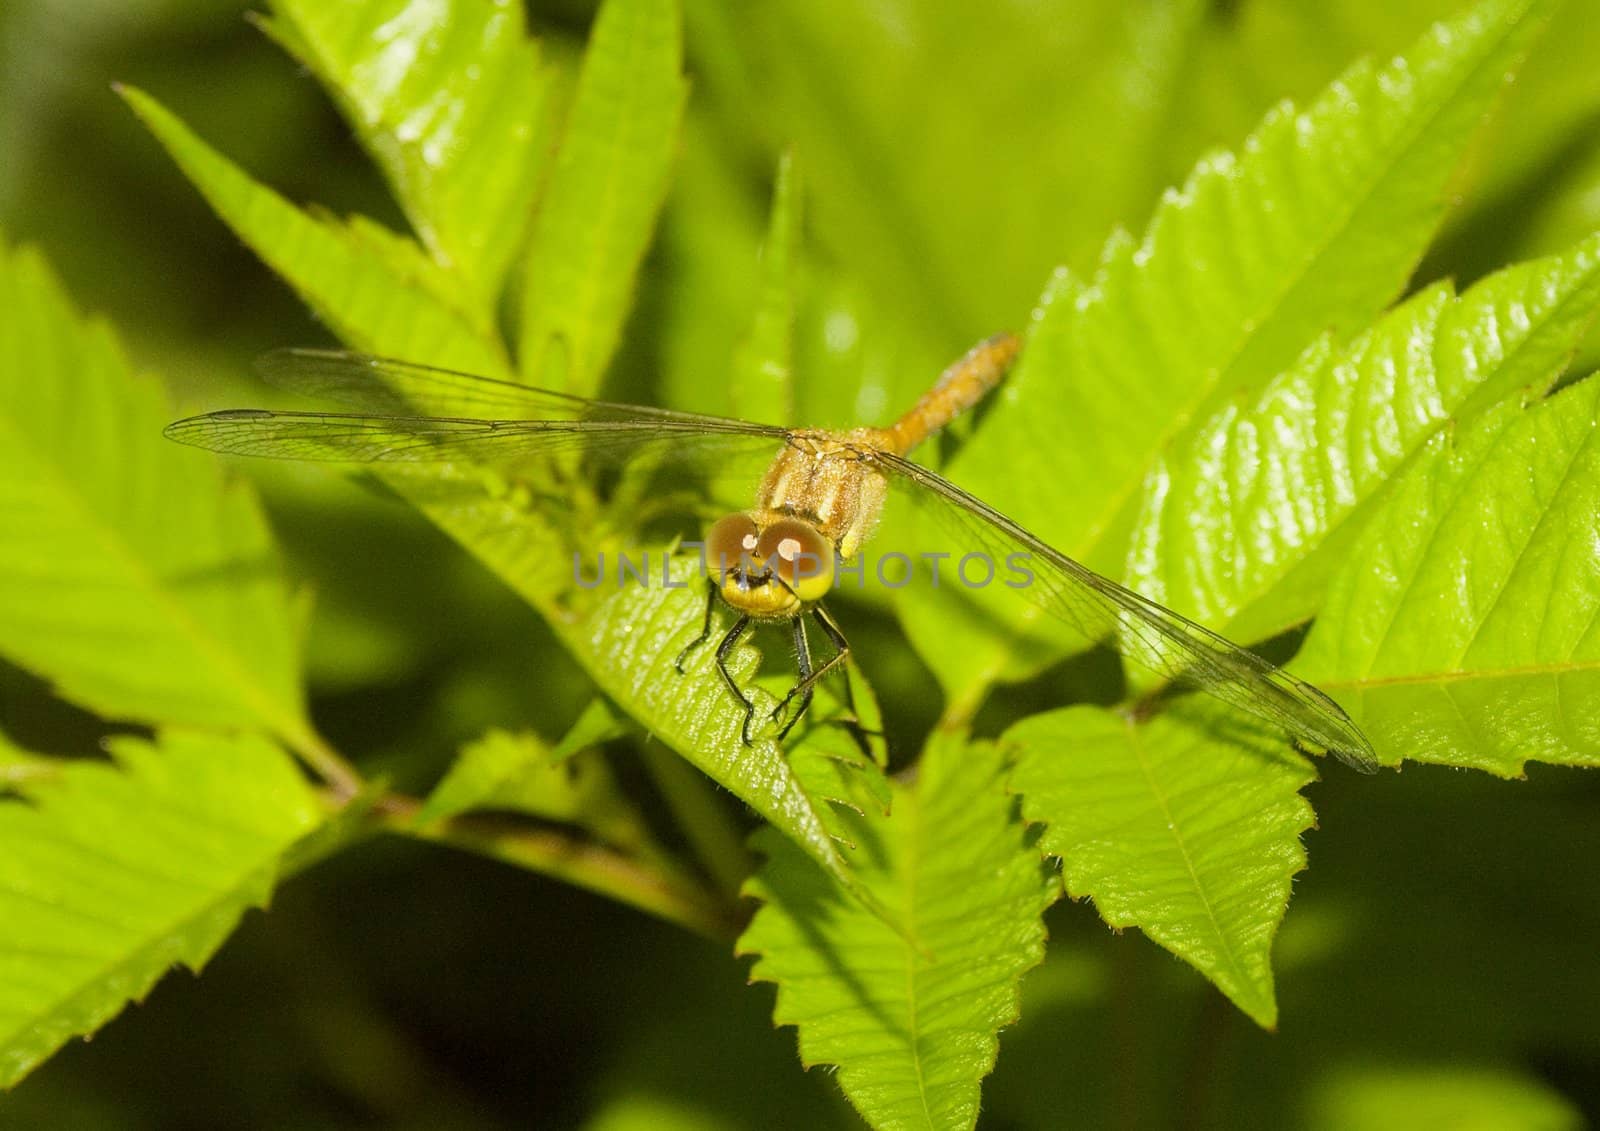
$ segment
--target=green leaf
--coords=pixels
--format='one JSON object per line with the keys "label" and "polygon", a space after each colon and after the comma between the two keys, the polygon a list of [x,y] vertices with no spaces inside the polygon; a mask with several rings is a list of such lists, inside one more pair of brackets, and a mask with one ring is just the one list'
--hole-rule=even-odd
{"label": "green leaf", "polygon": [[[738,710],[702,648],[691,679],[677,675],[672,660],[702,622],[702,591],[678,562],[675,582],[694,593],[654,588],[576,610],[562,599],[574,589],[570,538],[524,491],[510,490],[462,502],[437,501],[427,480],[396,474],[384,477],[542,613],[603,691],[636,720],[791,836],[833,876],[871,900],[851,879],[830,827],[829,801],[858,809],[880,806],[887,789],[871,757],[834,750],[824,729],[812,726],[813,745],[791,743],[787,758],[768,737],[747,749],[738,737]],[[551,348],[558,339],[568,352],[566,374],[580,387],[596,380],[615,343],[664,186],[684,95],[676,8],[665,0],[610,0],[598,20],[576,99],[543,200],[529,264],[530,289],[523,309],[539,321],[524,324],[524,347]],[[125,95],[226,222],[301,293],[346,342],[357,349],[499,376],[508,370],[489,309],[462,311],[446,300],[451,276],[410,243],[365,221],[348,227],[310,218],[226,162],[145,95],[128,90]],[[747,679],[755,672],[757,655],[746,647],[733,667]],[[524,353],[525,370],[552,383],[551,373]],[[599,544],[595,531],[585,530],[586,551]]]}
{"label": "green leaf", "polygon": [[71,763],[56,779],[28,786],[27,801],[0,801],[0,1010],[0,1088],[13,1084],[72,1036],[91,1032],[143,994],[176,963],[198,970],[233,929],[247,908],[264,905],[272,889],[282,854],[320,821],[316,799],[291,761],[264,739],[171,732],[158,745],[122,738],[110,746],[118,765]]}
{"label": "green leaf", "polygon": [[[746,747],[740,734],[743,713],[713,666],[714,642],[689,655],[682,675],[675,669],[679,652],[700,633],[706,601],[697,562],[677,555],[664,570],[661,551],[651,551],[647,584],[625,585],[579,613],[556,600],[572,580],[572,563],[556,561],[550,525],[507,501],[465,507],[435,506],[424,508],[547,618],[565,645],[609,699],[700,770],[748,804],[879,915],[889,914],[851,875],[851,865],[842,852],[851,842],[836,813],[882,808],[888,787],[870,749],[863,753],[848,739],[845,706],[836,696],[836,682],[826,680],[807,719],[780,749],[767,727]],[[763,648],[772,648],[771,638],[748,639],[730,656],[729,669],[756,702],[758,723],[795,681],[792,671],[755,680]],[[724,610],[713,623],[713,637],[727,629]],[[863,716],[875,719],[877,707],[869,702]]]}
{"label": "green leaf", "polygon": [[1109,229],[1145,216],[1168,180],[1171,159],[1165,140],[1175,106],[1190,97],[1193,43],[1212,23],[1204,0],[1074,4],[1068,19],[1051,4],[929,4],[913,0],[821,5],[802,0],[739,4],[700,0],[688,5],[699,107],[727,134],[758,145],[775,138],[796,143],[821,190],[814,197],[815,231],[833,272],[844,274],[885,308],[863,331],[879,333],[883,322],[903,322],[937,363],[971,340],[1013,325],[1055,262],[1090,262]]}
{"label": "green leaf", "polygon": [[[579,628],[563,633],[604,693],[636,719],[648,720],[654,732],[702,771],[734,793],[803,850],[818,865],[880,917],[889,916],[876,896],[857,882],[843,853],[855,846],[847,814],[881,809],[888,790],[877,764],[857,750],[852,758],[845,748],[843,708],[828,680],[818,688],[818,702],[782,748],[773,739],[770,726],[756,732],[751,746],[743,743],[741,733],[744,714],[714,668],[715,640],[726,627],[720,619],[713,624],[713,639],[686,656],[684,675],[675,670],[678,655],[700,632],[705,591],[695,563],[673,558],[667,584],[625,587],[611,596]],[[729,658],[728,669],[756,703],[756,720],[761,723],[795,679],[791,673],[756,682],[761,646],[770,646],[770,638],[747,638]]]}
{"label": "green leaf", "polygon": [[550,756],[553,762],[559,763],[589,747],[596,746],[626,735],[632,728],[628,720],[616,715],[604,699],[596,698],[590,701],[578,718],[552,749]]}
{"label": "green leaf", "polygon": [[1285,911],[1293,875],[1306,865],[1299,836],[1314,823],[1313,811],[1297,791],[1316,777],[1303,760],[1285,752],[1276,736],[1240,726],[1220,705],[1197,699],[1144,725],[1095,707],[1073,707],[1027,718],[1006,733],[1005,742],[1020,752],[1010,786],[1023,794],[1026,819],[1046,825],[1039,847],[1062,859],[1067,892],[1074,898],[1093,898],[1101,917],[1114,928],[1134,926],[1199,970],[1257,1023],[1270,1029],[1278,1018],[1269,956],[1272,940]]}
{"label": "green leaf", "polygon": [[1315,614],[1332,574],[1345,559],[1351,542],[1388,480],[1451,418],[1469,416],[1518,388],[1546,392],[1584,336],[1600,302],[1600,241],[1599,236],[1560,256],[1519,265],[1484,280],[1457,299],[1445,283],[1419,293],[1343,350],[1323,339],[1250,403],[1224,408],[1159,459],[1146,480],[1125,584],[1241,641],[1265,639]]}
{"label": "green leaf", "polygon": [[52,682],[62,696],[109,717],[155,723],[269,729],[298,747],[311,742],[300,690],[295,622],[270,533],[251,491],[163,439],[161,429],[171,416],[159,385],[134,377],[107,327],[82,321],[52,272],[37,254],[0,248],[0,442],[0,512],[6,515],[6,535],[0,542],[0,653]]}
{"label": "green leaf", "polygon": [[770,225],[770,201],[755,199],[742,172],[718,146],[719,137],[707,127],[704,99],[694,99],[685,114],[681,156],[663,214],[657,252],[663,270],[645,275],[642,302],[655,312],[659,340],[653,389],[660,402],[680,409],[724,415],[734,414],[732,392],[726,382],[708,380],[706,375],[724,372],[750,328],[752,296],[758,294],[762,278],[760,247]]}
{"label": "green leaf", "polygon": [[635,851],[649,838],[643,816],[622,791],[604,760],[593,752],[559,760],[551,749],[532,735],[492,730],[482,738],[467,745],[418,812],[415,823],[425,826],[477,808],[512,810],[580,827],[601,841],[626,851]]}
{"label": "green leaf", "polygon": [[[1465,173],[1455,186],[1466,208],[1451,218],[1430,259],[1467,278],[1476,277],[1512,259],[1569,244],[1600,225],[1600,216],[1580,202],[1594,181],[1593,160],[1600,153],[1592,126],[1600,95],[1584,63],[1600,49],[1600,33],[1584,4],[1562,4],[1469,160]],[[1348,0],[1340,5],[1260,4],[1241,7],[1223,34],[1208,37],[1194,66],[1195,79],[1178,111],[1179,144],[1203,144],[1206,138],[1231,135],[1254,114],[1253,104],[1268,92],[1298,94],[1338,69],[1350,51],[1406,41],[1421,21],[1460,6],[1458,0],[1416,0],[1402,5],[1378,0]]]}
{"label": "green leaf", "polygon": [[521,372],[535,386],[592,394],[612,355],[631,304],[633,283],[665,195],[688,87],[681,72],[682,26],[677,0],[606,0],[595,22],[573,102],[537,216],[524,271],[519,359]]}
{"label": "green leaf", "polygon": [[793,344],[801,234],[801,203],[800,176],[792,150],[785,152],[779,162],[767,235],[762,251],[761,279],[750,329],[735,355],[730,389],[734,414],[743,418],[786,425],[794,425]]}
{"label": "green leaf", "polygon": [[274,0],[275,17],[261,25],[312,71],[337,98],[356,135],[383,168],[396,197],[432,259],[470,289],[471,309],[492,309],[506,271],[520,245],[549,143],[550,89],[535,43],[527,37],[521,6],[485,0],[453,0],[442,13],[438,5],[406,0],[331,5],[302,0]]}
{"label": "green leaf", "polygon": [[[1119,573],[1141,481],[1162,450],[1229,397],[1252,394],[1329,328],[1344,335],[1364,327],[1400,290],[1443,216],[1449,179],[1470,138],[1550,8],[1548,0],[1484,0],[1465,14],[1428,32],[1406,55],[1381,69],[1359,62],[1303,112],[1284,104],[1269,114],[1238,156],[1221,154],[1202,161],[1182,191],[1167,195],[1142,240],[1114,237],[1094,280],[1044,307],[1022,359],[987,421],[951,468],[952,477],[1064,552],[1103,572]],[[947,688],[968,689],[1006,672],[1015,634],[1039,615],[1019,601],[984,601],[980,609],[998,621],[986,648],[924,634],[919,642]]]}
{"label": "green leaf", "polygon": [[19,784],[55,776],[59,771],[61,765],[57,760],[36,755],[16,746],[4,732],[0,732],[0,794],[10,791]]}
{"label": "green leaf", "polygon": [[253,179],[206,144],[165,108],[138,89],[123,87],[120,92],[216,212],[259,257],[290,283],[318,316],[353,349],[407,358],[493,376],[506,376],[510,367],[487,310],[467,311],[440,296],[447,288],[439,269],[414,243],[361,218],[348,225],[304,212]]}
{"label": "green leaf", "polygon": [[1506,776],[1519,775],[1526,760],[1600,766],[1600,557],[1595,554],[1596,515],[1600,515],[1600,382],[1590,379],[1529,407],[1516,395],[1458,431],[1443,433],[1394,488],[1357,541],[1295,666],[1299,673],[1334,692],[1385,756],[1485,769]]}
{"label": "green leaf", "polygon": [[847,899],[790,845],[763,831],[755,839],[769,861],[745,889],[764,902],[739,944],[740,953],[759,955],[750,977],[778,984],[775,1023],[798,1026],[802,1062],[837,1064],[840,1086],[873,1127],[970,1128],[978,1118],[980,1081],[995,1065],[998,1030],[1017,1018],[1019,977],[1042,959],[1045,933],[1040,916],[1060,893],[1052,869],[1042,864],[1003,786],[1005,764],[993,744],[968,744],[954,735],[941,735],[926,750],[913,784],[896,785],[893,816],[865,816],[852,821],[862,853],[856,867],[863,883],[908,924],[912,940],[901,938]]}
{"label": "green leaf", "polygon": [[1314,1086],[1303,1126],[1316,1131],[1393,1131],[1421,1127],[1455,1128],[1467,1131],[1578,1131],[1587,1125],[1579,1108],[1538,1077],[1498,1069],[1457,1066],[1384,1066],[1346,1067],[1329,1074]]}
{"label": "green leaf", "polygon": [[[1060,654],[1062,634],[1071,630],[1053,618],[1038,626],[1040,615],[1017,594],[1007,594],[999,603],[986,591],[960,591],[945,579],[937,585],[910,585],[896,593],[900,621],[911,644],[933,669],[948,697],[947,716],[966,719],[976,710],[992,679],[1022,677],[1042,669]],[[947,569],[976,548],[963,532],[937,528],[936,516],[892,506],[892,501],[875,544],[881,552],[891,549],[904,553],[943,554]],[[1050,314],[1056,307],[1074,305],[1083,291],[1082,283],[1064,269],[1053,275],[1032,316],[1019,364],[1025,368],[1037,342],[1059,321]],[[960,455],[944,473],[962,475]],[[1004,385],[990,400],[1010,395]],[[1011,626],[1005,636],[999,635],[1001,625]],[[987,421],[977,429],[979,437],[986,431]],[[1081,638],[1079,648],[1093,643]],[[1007,382],[1018,379],[1014,371]]]}

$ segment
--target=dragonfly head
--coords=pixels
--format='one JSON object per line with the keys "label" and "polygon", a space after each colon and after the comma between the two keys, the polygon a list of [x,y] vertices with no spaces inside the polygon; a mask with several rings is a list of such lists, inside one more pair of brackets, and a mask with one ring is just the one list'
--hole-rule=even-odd
{"label": "dragonfly head", "polygon": [[779,517],[762,525],[751,515],[741,513],[724,517],[711,526],[705,540],[705,564],[708,576],[716,582],[723,599],[740,612],[761,619],[782,619],[797,615],[806,606],[822,599],[832,586],[834,566],[832,545],[814,525],[794,517]]}

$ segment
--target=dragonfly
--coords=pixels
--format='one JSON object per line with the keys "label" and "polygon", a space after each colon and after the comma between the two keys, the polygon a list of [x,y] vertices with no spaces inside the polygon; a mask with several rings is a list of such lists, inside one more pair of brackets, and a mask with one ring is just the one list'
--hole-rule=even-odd
{"label": "dragonfly", "polygon": [[[1125,658],[1176,684],[1195,688],[1282,730],[1304,752],[1332,755],[1361,773],[1380,767],[1371,744],[1342,708],[1325,693],[1249,650],[1086,567],[910,455],[914,449],[977,404],[1000,383],[1022,349],[1018,337],[1001,333],[978,344],[947,368],[911,409],[888,426],[839,430],[785,427],[720,416],[599,400],[427,365],[336,350],[288,349],[264,355],[257,367],[272,384],[353,407],[355,412],[224,409],[176,421],[164,431],[173,440],[225,454],[363,465],[458,464],[511,468],[572,453],[627,467],[635,459],[717,466],[754,447],[769,461],[752,508],[724,515],[709,525],[701,554],[707,598],[700,632],[676,657],[679,675],[693,652],[710,643],[717,605],[729,607],[734,618],[714,648],[715,667],[743,712],[742,740],[751,744],[758,707],[728,666],[740,642],[758,625],[788,625],[795,643],[797,682],[770,713],[780,743],[810,706],[817,683],[839,669],[850,654],[849,640],[823,604],[841,567],[857,556],[872,535],[891,488],[899,488],[996,561],[1026,560],[1032,583],[1015,590],[1092,641],[1110,642]],[[815,663],[806,628],[808,619],[827,637],[833,654]]]}

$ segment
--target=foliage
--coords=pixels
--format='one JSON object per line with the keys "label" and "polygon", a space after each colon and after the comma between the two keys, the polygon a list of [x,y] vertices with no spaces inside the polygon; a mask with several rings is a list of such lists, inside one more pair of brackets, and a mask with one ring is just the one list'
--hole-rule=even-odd
{"label": "foliage", "polygon": [[1593,665],[1599,564],[1593,557],[1596,399],[1600,385],[1590,380],[1538,402],[1515,397],[1442,438],[1394,489],[1353,550],[1354,567],[1342,572],[1328,596],[1328,613],[1308,642],[1303,664],[1329,686],[1350,688],[1348,699],[1369,730],[1406,757],[1520,775],[1527,759],[1594,765]]}
{"label": "foliage", "polygon": [[[282,854],[321,820],[314,800],[270,734],[335,773],[304,718],[294,647],[296,625],[261,514],[248,490],[209,468],[196,475],[155,437],[165,416],[156,388],[134,380],[107,330],[80,323],[51,273],[36,255],[0,250],[0,289],[7,313],[0,330],[7,356],[17,360],[2,384],[9,456],[0,490],[10,520],[0,565],[6,654],[52,681],[59,695],[110,716],[158,726],[208,727],[208,733],[174,731],[157,747],[122,739],[111,749],[123,772],[97,764],[66,765],[59,774],[7,774],[17,798],[1,801],[0,964],[7,972],[0,1008],[0,1085],[13,1083],[71,1036],[95,1030],[178,961],[197,969],[225,939],[245,909],[265,902]],[[44,763],[17,755],[19,772]]]}
{"label": "foliage", "polygon": [[[785,759],[770,738],[747,750],[740,739],[741,715],[709,672],[710,656],[700,653],[687,694],[681,692],[673,661],[696,628],[681,599],[689,579],[677,577],[672,588],[625,589],[587,623],[576,622],[553,603],[562,585],[572,586],[565,555],[551,553],[552,517],[503,496],[427,507],[436,520],[549,617],[607,695],[802,844],[845,884],[854,884],[825,824],[824,800],[852,800],[851,786],[837,784],[834,761]],[[418,286],[449,271],[446,261],[358,216],[350,225],[297,210],[211,150],[145,94],[129,89],[128,100],[242,237],[287,276],[351,345],[368,351],[496,375],[507,373],[507,350],[496,333],[493,302],[464,313],[445,282]],[[597,25],[560,151],[588,155],[584,162],[560,158],[533,221],[536,233],[549,228],[568,240],[574,223],[594,231],[563,259],[561,314],[540,334],[535,363],[544,368],[548,349],[571,354],[571,385],[589,386],[625,314],[617,299],[644,250],[635,208],[600,207],[578,222],[571,212],[597,206],[616,195],[618,178],[648,191],[649,176],[639,168],[612,168],[621,155],[636,163],[645,158],[628,138],[641,131],[672,137],[677,115],[659,116],[663,98],[677,98],[678,27],[670,3],[619,4]],[[396,119],[423,112],[435,96],[431,87],[406,88],[414,101],[380,119],[353,116],[351,124],[374,151],[388,152]],[[573,554],[608,545],[587,531],[567,536]],[[549,253],[535,234],[524,270],[537,274]],[[819,778],[808,786],[794,771],[814,763]],[[441,203],[469,211],[476,202],[452,196]],[[737,670],[749,673],[756,657],[746,649]],[[376,9],[368,15],[374,27],[392,27]],[[426,39],[431,29],[419,24],[409,34]],[[648,82],[656,87],[631,93],[631,84]],[[430,491],[398,481],[397,490]],[[307,255],[308,243],[328,253]],[[621,81],[626,97],[611,89]]]}
{"label": "foliage", "polygon": [[[1410,52],[1383,69],[1358,61],[1303,112],[1288,104],[1273,109],[1239,153],[1205,158],[1182,189],[1163,198],[1141,242],[1119,234],[1109,242],[1093,278],[1059,288],[1036,316],[1025,359],[995,413],[951,470],[1048,542],[1107,574],[1120,574],[1138,488],[1163,450],[1232,397],[1254,393],[1318,334],[1348,335],[1363,326],[1400,290],[1443,215],[1443,190],[1504,77],[1543,22],[1542,6],[1515,3],[1479,5],[1450,24],[1441,24]],[[947,688],[969,689],[1007,667],[1005,638],[1016,634],[1016,616],[1000,616],[1001,640],[990,628],[973,640],[934,632],[944,647],[924,643]],[[1069,427],[1077,443],[1051,443]],[[1055,486],[1064,482],[1075,486],[1065,499]],[[1179,611],[1208,611],[1176,601]]]}
{"label": "foliage", "polygon": [[[52,680],[61,695],[110,717],[145,722],[252,728],[275,732],[292,743],[308,730],[296,674],[295,621],[262,515],[247,487],[225,484],[218,468],[193,468],[156,435],[167,414],[156,385],[135,381],[106,328],[81,326],[59,284],[36,254],[0,250],[0,298],[9,316],[0,325],[0,347],[13,360],[1,410],[8,460],[0,501],[10,519],[3,552],[0,617],[10,656]],[[140,662],[130,664],[125,645],[138,641]]]}
{"label": "foliage", "polygon": [[1187,959],[1254,1020],[1270,1029],[1277,1021],[1270,957],[1271,942],[1288,901],[1291,877],[1306,865],[1299,838],[1315,818],[1298,791],[1313,777],[1308,767],[1246,731],[1230,733],[1201,710],[1176,713],[1144,726],[1094,708],[1069,708],[1028,718],[1007,733],[1022,753],[1012,784],[1025,796],[1025,817],[1048,826],[1040,847],[1063,860],[1067,890],[1074,897],[1092,897],[1104,920],[1114,927],[1139,926],[1156,941]]}
{"label": "foliage", "polygon": [[[1573,1125],[1570,1101],[1507,1049],[1592,1049],[1593,967],[1561,932],[1591,923],[1586,896],[1466,870],[1567,910],[1495,915],[1473,890],[1430,889],[1417,799],[1449,795],[1432,777],[1323,782],[1279,733],[1113,663],[1011,593],[920,586],[845,594],[839,611],[861,657],[783,744],[764,726],[750,745],[706,647],[678,658],[702,628],[703,582],[671,544],[717,506],[744,506],[762,460],[694,469],[694,491],[661,490],[669,465],[586,479],[563,457],[535,466],[379,470],[352,496],[314,468],[261,473],[283,548],[242,476],[158,436],[173,414],[100,323],[81,319],[38,251],[0,249],[1,655],[85,714],[14,726],[0,756],[0,1084],[10,1086],[71,1037],[93,1033],[178,961],[197,969],[285,876],[326,860],[283,898],[408,841],[452,845],[604,897],[754,956],[750,979],[775,986],[776,1008],[717,996],[714,974],[620,925],[584,936],[596,956],[563,953],[559,912],[509,937],[574,986],[596,1026],[617,989],[560,973],[613,956],[643,980],[587,1113],[597,1126],[824,1125],[855,1112],[873,1126],[1060,1125],[1069,1094],[1084,1123],[1166,1123],[1182,1086],[1233,1121],[1367,1127],[1478,1112],[1507,1124]],[[170,77],[135,69],[119,94],[216,216],[347,347],[555,389],[789,422],[889,421],[965,343],[1033,312],[1021,360],[986,412],[925,458],[1062,550],[1233,639],[1270,647],[1362,723],[1382,758],[1521,775],[1528,764],[1594,766],[1600,391],[1585,373],[1600,282],[1591,154],[1576,141],[1600,104],[1593,79],[1559,72],[1597,33],[1551,0],[1319,5],[1092,4],[1067,22],[1037,6],[814,5],[604,0],[580,55],[552,18],[500,0],[274,2],[255,25],[310,75],[388,192],[351,173],[307,184],[231,103],[211,114]],[[393,1125],[493,1124],[353,1006],[320,1045],[362,1105]],[[1488,1030],[1407,1021],[1386,966],[1414,928],[1456,959],[1466,937],[1493,935],[1518,967],[1572,970],[1567,992],[1479,985],[1467,961],[1438,963],[1438,991],[1519,1023]],[[1497,794],[1474,793],[1470,813],[1510,860],[1587,859],[1567,794],[1550,785],[1549,813],[1506,838]],[[765,715],[793,682],[776,632],[735,649],[729,666]],[[663,584],[597,592],[576,582],[574,557],[648,550]],[[893,499],[878,541],[895,549],[962,549]],[[383,499],[407,502],[516,596],[486,587]],[[64,1123],[70,1055],[15,1092]],[[1062,890],[1116,930],[1133,926],[1204,976],[1107,936]],[[761,1027],[793,1026],[809,1081]],[[1223,1064],[1273,1062],[1260,1087],[1232,1083]],[[335,689],[382,696],[399,721],[349,706]],[[445,394],[421,410],[482,416],[483,405]],[[745,1012],[726,1044],[685,1038]],[[1200,1000],[1209,983],[1249,1021]],[[363,553],[367,537],[420,552]],[[357,203],[348,218],[301,198]]]}
{"label": "foliage", "polygon": [[1042,958],[1044,935],[1040,914],[1056,896],[1056,880],[1030,842],[1004,785],[1006,765],[997,748],[944,736],[928,744],[914,783],[896,790],[891,819],[866,815],[850,824],[864,855],[864,881],[909,929],[905,939],[843,900],[827,877],[775,837],[757,834],[769,861],[749,890],[764,904],[739,943],[741,952],[758,954],[751,977],[778,983],[777,1022],[799,1027],[801,1062],[839,1064],[841,1085],[868,1121],[881,1126],[938,1127],[973,1124],[978,1114],[978,1083],[994,1065],[997,1031],[1017,1016],[1017,976]]}
{"label": "foliage", "polygon": [[280,751],[260,738],[238,739],[174,731],[159,747],[127,739],[110,748],[117,767],[82,763],[22,789],[32,804],[10,803],[0,809],[0,835],[7,849],[0,881],[0,907],[4,912],[3,966],[8,972],[0,1005],[0,1079],[11,1084],[73,1035],[93,1031],[180,961],[197,970],[233,930],[244,911],[267,901],[284,852],[321,820],[315,798]]}

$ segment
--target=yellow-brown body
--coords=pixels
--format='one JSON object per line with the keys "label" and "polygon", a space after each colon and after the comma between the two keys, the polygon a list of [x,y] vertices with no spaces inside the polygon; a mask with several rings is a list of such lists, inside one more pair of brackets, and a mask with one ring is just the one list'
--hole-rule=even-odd
{"label": "yellow-brown body", "polygon": [[[792,619],[820,598],[832,576],[832,556],[844,561],[854,557],[875,529],[887,491],[887,479],[872,461],[873,452],[907,453],[982,398],[1000,380],[1021,346],[1013,335],[998,335],[979,344],[947,369],[917,404],[888,428],[861,428],[845,431],[805,430],[794,432],[765,475],[738,554],[725,555],[724,568],[711,567],[722,598],[741,613],[759,620]],[[826,576],[801,574],[801,585],[784,573],[796,551],[811,559],[826,554],[829,560],[818,564]],[[765,552],[757,552],[765,533],[781,524],[790,535]]]}

